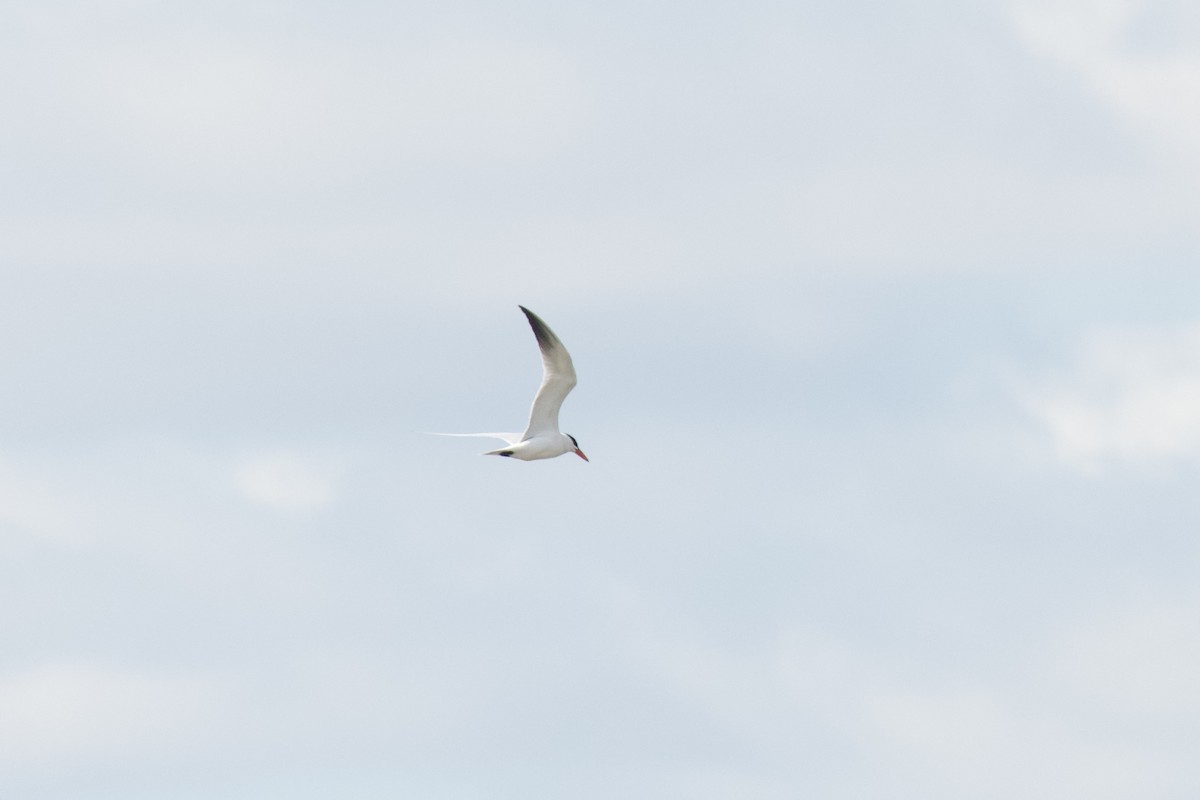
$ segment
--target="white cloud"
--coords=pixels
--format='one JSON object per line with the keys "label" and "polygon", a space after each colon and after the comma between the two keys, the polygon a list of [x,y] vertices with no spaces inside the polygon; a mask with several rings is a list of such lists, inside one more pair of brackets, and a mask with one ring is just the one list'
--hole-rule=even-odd
{"label": "white cloud", "polygon": [[1032,50],[1058,61],[1078,74],[1093,93],[1136,130],[1166,146],[1193,159],[1200,158],[1200,54],[1191,43],[1154,47],[1136,46],[1130,41],[1138,23],[1151,12],[1182,13],[1160,0],[1056,0],[1052,2],[1020,3],[1013,8],[1017,32]]}
{"label": "white cloud", "polygon": [[977,772],[1010,734],[1013,722],[1002,704],[985,692],[960,690],[931,694],[907,692],[881,692],[868,695],[865,699],[866,712],[878,728],[899,746],[938,754],[939,758],[954,764],[968,774]]}
{"label": "white cloud", "polygon": [[775,231],[786,231],[790,248],[819,264],[824,259],[893,271],[1012,270],[1025,263],[1043,264],[1046,252],[1093,253],[1098,230],[1104,230],[1106,247],[1136,241],[1162,226],[1161,199],[1145,187],[1122,176],[1100,175],[1050,177],[982,159],[949,156],[911,167],[893,164],[848,169],[784,190],[779,199],[780,215],[770,219]]}
{"label": "white cloud", "polygon": [[133,672],[89,665],[53,664],[0,676],[0,748],[7,758],[21,761],[67,757],[95,757],[168,746],[188,736],[188,731],[202,719],[211,692],[199,682],[191,679]]}
{"label": "white cloud", "polygon": [[869,693],[864,702],[867,716],[873,723],[884,747],[912,773],[924,774],[923,787],[941,786],[949,797],[1011,798],[1016,796],[1054,800],[1067,797],[1118,800],[1141,796],[1163,796],[1179,788],[1181,759],[1109,737],[1094,735],[1084,728],[1058,719],[1053,709],[1031,709],[1007,695],[984,690],[943,688],[920,691],[886,691]]}
{"label": "white cloud", "polygon": [[[277,23],[282,10],[266,10],[256,3],[225,17],[225,9],[191,12],[160,4],[150,11],[111,2],[17,4],[0,12],[11,39],[0,52],[0,69],[21,79],[0,84],[0,97],[11,121],[0,132],[7,166],[44,166],[39,176],[98,182],[121,199],[165,185],[174,190],[214,189],[243,197],[266,191],[317,191],[417,164],[442,167],[546,158],[571,142],[588,121],[591,103],[573,53],[538,36],[472,33],[473,25],[435,24],[428,30],[407,14],[367,13],[353,25],[377,24],[370,37],[340,28],[346,14],[325,26],[319,18]],[[388,186],[411,184],[411,174],[390,176]]]}
{"label": "white cloud", "polygon": [[1067,637],[1056,656],[1055,665],[1069,694],[1094,706],[1118,713],[1160,716],[1194,716],[1200,713],[1200,616],[1200,605],[1175,603],[1150,606],[1122,612],[1083,627]]}
{"label": "white cloud", "polygon": [[219,175],[268,165],[274,178],[293,170],[318,176],[341,169],[357,170],[413,161],[468,163],[484,159],[521,159],[553,149],[579,123],[583,102],[569,62],[556,52],[504,42],[446,40],[377,52],[312,43],[295,43],[264,52],[206,42],[162,50],[129,49],[114,55],[91,85],[96,104],[113,108],[112,127],[160,155],[163,162],[183,156],[202,169],[217,169]]}
{"label": "white cloud", "polygon": [[589,102],[571,56],[561,49],[518,39],[479,35],[441,35],[400,30],[383,45],[343,39],[316,29],[255,31],[250,19],[241,20],[248,28],[191,19],[184,25],[172,16],[99,4],[11,15],[7,22],[21,34],[0,56],[0,68],[23,79],[0,86],[0,96],[14,121],[0,135],[11,151],[50,154],[69,167],[73,158],[100,159],[149,184],[226,189],[233,183],[252,189],[311,190],[413,163],[470,164],[541,157],[567,143],[587,118]]}
{"label": "white cloud", "polygon": [[94,535],[92,514],[80,507],[78,501],[44,482],[21,474],[16,468],[0,462],[0,525],[11,526],[19,531],[62,544],[77,545],[91,540]]}
{"label": "white cloud", "polygon": [[[921,797],[1036,798],[1043,800],[1082,798],[1121,800],[1137,796],[1165,796],[1182,785],[1188,754],[1145,747],[1133,739],[1094,729],[1094,719],[1073,711],[1065,713],[1058,694],[1057,674],[1050,677],[1055,699],[1049,703],[1030,702],[1026,688],[1011,681],[921,681],[904,674],[905,668],[814,631],[792,630],[762,651],[734,650],[660,630],[644,637],[642,655],[673,691],[732,733],[752,743],[758,753],[794,756],[795,737],[804,729],[820,729],[828,738],[854,741],[859,752],[869,753],[875,772],[859,793],[869,793],[886,784],[897,797],[918,786]],[[1035,685],[1043,685],[1045,674],[1031,675]]]}
{"label": "white cloud", "polygon": [[1114,328],[1093,331],[1087,338],[1076,363],[1038,387],[1018,391],[1024,407],[1044,428],[1060,460],[1085,471],[1095,471],[1110,463],[1163,464],[1200,456],[1200,324],[1160,329]]}
{"label": "white cloud", "polygon": [[253,456],[244,460],[236,470],[235,477],[237,487],[245,497],[262,505],[284,512],[307,512],[319,510],[332,504],[336,497],[337,466],[322,462],[310,457],[288,453],[276,453]]}

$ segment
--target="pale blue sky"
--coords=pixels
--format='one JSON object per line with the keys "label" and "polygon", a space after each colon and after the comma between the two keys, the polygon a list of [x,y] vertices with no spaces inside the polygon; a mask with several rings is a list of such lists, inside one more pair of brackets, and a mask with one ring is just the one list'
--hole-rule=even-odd
{"label": "pale blue sky", "polygon": [[[649,798],[1180,799],[1200,793],[1200,592],[1197,588],[1200,454],[1200,17],[1183,1],[690,3],[16,2],[0,11],[0,468],[0,795],[35,800]],[[520,428],[539,377],[536,349],[518,302],[541,314],[572,351],[580,378],[561,419],[591,458],[528,463],[479,457],[486,442],[424,436],[421,432]]]}

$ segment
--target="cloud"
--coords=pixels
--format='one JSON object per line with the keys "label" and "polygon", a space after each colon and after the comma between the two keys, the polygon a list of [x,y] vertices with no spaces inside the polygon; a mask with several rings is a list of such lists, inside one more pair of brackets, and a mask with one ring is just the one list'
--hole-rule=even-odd
{"label": "cloud", "polygon": [[0,525],[11,526],[19,531],[61,544],[78,545],[91,540],[94,534],[92,516],[74,497],[69,497],[44,481],[25,475],[10,465],[0,462]]}
{"label": "cloud", "polygon": [[875,726],[881,744],[905,767],[905,774],[923,774],[922,795],[930,797],[930,787],[941,787],[947,796],[1056,798],[1077,797],[1122,799],[1137,796],[1164,796],[1180,786],[1179,768],[1187,762],[1134,744],[1095,734],[1060,720],[1053,709],[1033,709],[1016,700],[1007,686],[1001,693],[977,688],[947,688],[918,691],[889,690],[869,693],[864,702],[867,716]]}
{"label": "cloud", "polygon": [[1160,27],[1188,28],[1184,20],[1171,18],[1187,13],[1179,6],[1159,0],[1058,0],[1054,2],[1020,3],[1013,8],[1017,33],[1032,50],[1057,61],[1078,74],[1093,94],[1133,128],[1157,143],[1200,163],[1200,55],[1192,41],[1151,47],[1136,41],[1136,34],[1150,16],[1161,16]]}
{"label": "cloud", "polygon": [[1055,664],[1068,693],[1092,706],[1122,714],[1159,716],[1193,716],[1200,713],[1200,684],[1195,680],[1200,671],[1200,605],[1193,603],[1162,603],[1123,611],[1080,628],[1066,638],[1056,655]]}
{"label": "cloud", "polygon": [[1170,328],[1111,328],[1095,330],[1088,334],[1075,363],[1044,381],[1042,386],[1017,392],[1028,413],[1043,427],[1059,459],[1075,468],[1093,472],[1107,465],[1123,463],[1157,465],[1193,459],[1200,454],[1200,323]]}
{"label": "cloud", "polygon": [[[995,750],[1003,738],[1009,735],[1013,723],[1002,703],[985,692],[958,690],[929,695],[909,692],[881,692],[866,696],[865,705],[869,716],[881,731],[903,747],[940,753],[942,757],[961,763],[974,761]],[[970,772],[975,772],[980,765],[972,763]]]}
{"label": "cloud", "polygon": [[210,692],[203,684],[192,679],[130,671],[85,664],[50,664],[0,676],[0,746],[7,758],[22,761],[70,757],[96,757],[166,746],[188,736],[188,731],[203,718]]}
{"label": "cloud", "polygon": [[244,460],[236,470],[235,478],[238,489],[247,498],[261,505],[284,512],[309,512],[319,510],[332,504],[336,498],[337,467],[306,456],[287,453],[256,455]]}
{"label": "cloud", "polygon": [[[1021,672],[1021,680],[974,676],[930,681],[915,678],[900,661],[870,653],[816,630],[791,630],[758,651],[658,630],[644,638],[640,652],[650,672],[733,741],[751,746],[761,758],[778,757],[788,763],[815,729],[822,743],[852,742],[856,753],[869,753],[874,774],[857,787],[850,778],[842,782],[867,795],[886,784],[892,796],[1009,798],[1126,798],[1148,793],[1162,797],[1184,785],[1188,754],[1145,746],[1134,738],[1095,729],[1094,717],[1064,712],[1060,672]],[[1186,679],[1191,661],[1184,661],[1168,677]],[[1049,687],[1049,701],[1030,700]],[[1072,650],[1069,655],[1087,657],[1092,651]],[[1034,663],[1043,664],[1043,653],[1034,653]]]}
{"label": "cloud", "polygon": [[457,165],[539,158],[569,142],[587,117],[589,103],[571,57],[563,50],[525,40],[494,36],[397,30],[385,45],[349,40],[320,27],[261,31],[246,17],[239,26],[194,19],[181,26],[170,16],[96,4],[12,15],[8,22],[21,35],[0,56],[0,67],[24,79],[0,89],[0,99],[13,109],[13,122],[0,136],[9,149],[43,160],[51,156],[69,169],[73,158],[119,165],[122,178],[145,184],[227,191],[231,183],[254,190],[314,190],[411,164]]}
{"label": "cloud", "polygon": [[127,49],[105,68],[104,81],[93,86],[97,103],[114,107],[113,128],[158,151],[163,161],[186,155],[202,169],[261,169],[265,163],[277,178],[292,169],[321,176],[322,168],[359,170],[408,162],[467,163],[493,159],[520,159],[551,150],[579,123],[582,104],[569,62],[558,53],[501,41],[448,39],[378,52],[344,49],[325,43],[288,43],[262,53],[242,47],[214,47],[209,43],[162,50]]}

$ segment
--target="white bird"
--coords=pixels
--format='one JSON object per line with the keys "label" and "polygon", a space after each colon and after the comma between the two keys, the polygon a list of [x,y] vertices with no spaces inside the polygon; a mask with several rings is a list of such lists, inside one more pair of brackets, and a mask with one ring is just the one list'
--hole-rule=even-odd
{"label": "white bird", "polygon": [[588,461],[574,437],[559,430],[559,412],[564,399],[576,384],[576,375],[570,355],[555,333],[535,314],[523,306],[518,306],[526,316],[537,340],[543,363],[543,378],[532,405],[527,426],[523,433],[493,433],[447,434],[441,435],[486,437],[500,439],[506,443],[505,447],[489,451],[483,454],[511,457],[527,461],[552,458],[571,452]]}

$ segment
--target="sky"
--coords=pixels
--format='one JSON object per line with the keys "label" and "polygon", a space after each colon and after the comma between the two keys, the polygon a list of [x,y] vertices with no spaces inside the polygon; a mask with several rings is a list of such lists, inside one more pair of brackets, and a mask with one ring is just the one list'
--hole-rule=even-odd
{"label": "sky", "polygon": [[[803,2],[502,2],[10,0],[0,17],[0,637],[0,795],[35,800],[742,798],[1180,800],[1200,794],[1200,492],[1200,10],[1185,0],[814,0]],[[540,376],[536,347],[518,303],[543,316],[571,350],[580,380],[561,417],[588,456],[527,463],[479,456],[489,441],[428,436],[427,431],[519,430]]]}

